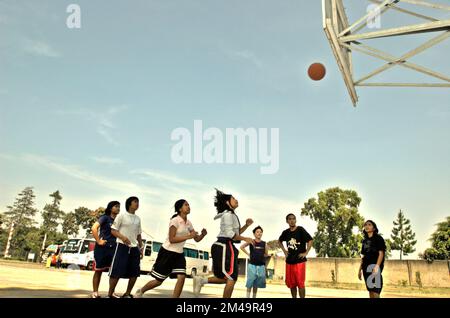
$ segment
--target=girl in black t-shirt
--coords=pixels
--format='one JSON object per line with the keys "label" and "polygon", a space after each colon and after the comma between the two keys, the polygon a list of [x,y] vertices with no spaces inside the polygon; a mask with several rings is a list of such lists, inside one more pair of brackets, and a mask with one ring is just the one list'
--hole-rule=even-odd
{"label": "girl in black t-shirt", "polygon": [[367,220],[364,224],[363,234],[364,236],[361,253],[362,255],[361,264],[358,273],[358,277],[361,281],[362,276],[364,276],[366,287],[369,292],[369,298],[379,298],[383,286],[382,271],[384,267],[384,259],[386,248],[385,241],[378,233],[378,229],[375,223],[371,220]]}

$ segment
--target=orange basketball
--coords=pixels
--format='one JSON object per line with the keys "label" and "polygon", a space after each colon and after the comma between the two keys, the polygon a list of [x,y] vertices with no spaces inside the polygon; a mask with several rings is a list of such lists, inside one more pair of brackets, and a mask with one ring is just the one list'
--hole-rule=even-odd
{"label": "orange basketball", "polygon": [[308,70],[308,74],[311,79],[317,81],[323,79],[326,73],[326,70],[324,65],[320,63],[314,63],[312,64],[311,64]]}

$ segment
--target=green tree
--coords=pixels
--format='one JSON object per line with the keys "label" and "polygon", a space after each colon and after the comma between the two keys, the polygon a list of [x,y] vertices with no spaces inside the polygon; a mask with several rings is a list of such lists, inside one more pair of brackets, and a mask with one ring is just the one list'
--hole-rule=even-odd
{"label": "green tree", "polygon": [[12,206],[7,207],[8,211],[3,214],[3,217],[5,222],[4,227],[7,229],[3,235],[5,241],[2,245],[6,246],[6,241],[9,234],[9,229],[12,223],[14,223],[14,229],[12,238],[10,244],[9,254],[15,258],[22,258],[26,257],[23,247],[26,235],[35,224],[34,217],[38,211],[35,207],[35,195],[32,187],[26,187],[23,191],[18,194]]}
{"label": "green tree", "polygon": [[60,232],[50,232],[47,237],[46,246],[54,244],[61,244],[66,240],[68,239],[68,235],[66,233]]}
{"label": "green tree", "polygon": [[[42,233],[40,229],[36,227],[31,227],[26,230],[23,234],[23,239],[21,245],[23,251],[21,257],[22,258],[26,258],[29,252],[33,253],[37,256],[41,255],[40,254],[40,250],[43,236],[42,237]],[[38,257],[36,257],[35,260],[38,260]]]}
{"label": "green tree", "polygon": [[64,215],[64,213],[60,208],[62,197],[59,191],[55,191],[49,195],[53,200],[51,204],[46,204],[41,214],[43,220],[42,227],[43,231],[46,233],[56,232],[59,224]]}
{"label": "green tree", "polygon": [[415,239],[415,234],[412,230],[410,220],[406,218],[402,210],[400,210],[395,221],[393,221],[394,227],[392,230],[391,239],[391,250],[400,250],[400,261],[403,255],[407,256],[407,255],[416,251],[414,247],[417,242]]}
{"label": "green tree", "polygon": [[5,223],[9,226],[13,221],[15,224],[15,228],[23,226],[25,227],[35,225],[34,217],[38,211],[35,207],[35,195],[32,187],[26,187],[23,191],[18,194],[13,205],[6,208],[9,210],[4,213]]}
{"label": "green tree", "polygon": [[448,260],[450,257],[450,215],[442,222],[436,224],[437,228],[429,240],[432,242],[432,247],[425,250],[423,253],[419,254],[419,257],[428,261],[431,262],[435,260]]}
{"label": "green tree", "polygon": [[318,193],[318,198],[311,198],[305,203],[300,215],[307,216],[317,222],[317,230],[314,237],[313,246],[318,257],[358,257],[360,253],[362,237],[361,233],[354,233],[361,230],[364,221],[358,210],[361,200],[356,191],[350,190],[343,190],[338,187],[334,187]]}
{"label": "green tree", "polygon": [[92,210],[85,207],[80,207],[74,210],[74,212],[77,220],[77,224],[84,230],[84,234],[86,235],[90,234],[92,225],[93,225],[104,212],[105,209],[101,207],[95,210]]}
{"label": "green tree", "polygon": [[385,259],[389,259],[392,255],[391,248],[392,243],[390,239],[385,239],[386,248],[385,255]]}
{"label": "green tree", "polygon": [[63,219],[62,227],[63,233],[67,234],[69,236],[76,236],[79,232],[79,224],[78,224],[76,215],[74,212],[70,212],[65,215]]}

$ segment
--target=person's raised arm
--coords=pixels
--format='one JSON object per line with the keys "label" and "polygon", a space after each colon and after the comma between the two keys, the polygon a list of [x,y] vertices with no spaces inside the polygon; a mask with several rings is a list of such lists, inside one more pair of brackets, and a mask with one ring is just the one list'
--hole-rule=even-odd
{"label": "person's raised arm", "polygon": [[224,236],[233,240],[244,241],[250,244],[254,244],[254,240],[250,238],[242,236],[240,234],[235,233],[233,229],[234,223],[234,217],[232,214],[228,214],[223,216],[221,226],[223,226],[223,228]]}
{"label": "person's raised arm", "polygon": [[197,232],[193,231],[192,231],[187,235],[180,236],[176,236],[177,230],[177,229],[173,224],[169,229],[169,242],[173,244],[176,243],[180,243],[193,238],[197,236],[198,234]]}
{"label": "person's raised arm", "polygon": [[[200,242],[207,234],[207,230],[206,229],[202,229],[201,234],[195,236],[194,239],[196,242]],[[194,231],[196,233],[193,229],[191,232],[192,233]]]}
{"label": "person's raised arm", "polygon": [[253,225],[253,220],[250,218],[246,220],[246,224],[240,228],[240,232],[239,233],[241,234],[245,232],[252,223]]}
{"label": "person's raised arm", "polygon": [[246,248],[249,244],[246,242],[247,243],[243,243],[240,247],[240,251],[241,249],[246,255],[250,257],[250,255],[247,250]]}

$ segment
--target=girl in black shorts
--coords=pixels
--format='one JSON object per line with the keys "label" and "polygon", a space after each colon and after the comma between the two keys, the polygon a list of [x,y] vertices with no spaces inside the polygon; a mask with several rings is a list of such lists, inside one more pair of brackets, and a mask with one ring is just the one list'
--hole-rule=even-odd
{"label": "girl in black shorts", "polygon": [[177,282],[173,294],[173,298],[178,298],[182,291],[184,284],[186,272],[186,262],[183,249],[186,241],[193,238],[196,242],[201,241],[207,233],[204,228],[200,235],[194,230],[191,222],[187,219],[187,215],[191,213],[189,204],[186,200],[182,199],[176,202],[174,207],[176,214],[172,216],[169,225],[169,231],[167,239],[160,249],[156,260],[150,275],[155,279],[149,282],[135,293],[135,297],[141,298],[145,292],[156,287],[161,285],[164,280],[172,274],[177,276]]}

